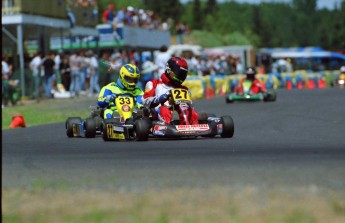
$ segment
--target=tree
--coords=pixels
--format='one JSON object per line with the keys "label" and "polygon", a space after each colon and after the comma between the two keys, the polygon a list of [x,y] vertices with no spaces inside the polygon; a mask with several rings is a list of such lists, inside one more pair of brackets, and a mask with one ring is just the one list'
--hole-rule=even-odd
{"label": "tree", "polygon": [[207,0],[206,6],[204,12],[206,14],[210,14],[212,15],[216,13],[217,9],[217,4],[216,0]]}
{"label": "tree", "polygon": [[171,18],[172,18],[176,21],[180,19],[182,12],[183,14],[183,9],[184,9],[179,1],[173,0],[163,0],[165,1],[159,0],[143,0],[144,4],[151,10],[155,13],[156,13],[164,20]]}
{"label": "tree", "polygon": [[194,0],[193,7],[193,13],[192,11],[193,16],[192,25],[192,29],[196,29],[198,30],[202,29],[203,25],[203,16],[201,10],[200,0]]}

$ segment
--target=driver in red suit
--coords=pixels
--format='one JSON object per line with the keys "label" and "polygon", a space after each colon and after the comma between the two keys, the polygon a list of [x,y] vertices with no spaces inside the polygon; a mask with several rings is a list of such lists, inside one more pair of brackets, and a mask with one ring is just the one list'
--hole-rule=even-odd
{"label": "driver in red suit", "polygon": [[241,94],[245,93],[243,91],[242,83],[247,80],[251,80],[252,82],[251,88],[250,89],[250,93],[253,94],[257,94],[261,92],[266,92],[267,90],[264,83],[259,80],[260,79],[255,78],[256,72],[255,68],[253,67],[249,67],[246,71],[246,77],[240,80],[237,86],[235,86],[234,91],[234,93]]}
{"label": "driver in red suit", "polygon": [[[170,90],[176,88],[180,88],[188,90],[189,89],[181,84],[185,81],[188,71],[188,66],[186,60],[180,57],[171,57],[167,62],[165,68],[165,72],[161,76],[160,80],[152,80],[148,82],[145,87],[145,91],[143,96],[143,100],[144,106],[154,110],[153,118],[164,122],[170,124],[172,117],[172,107],[169,103],[168,99],[170,95]],[[188,119],[191,125],[198,124],[198,120],[199,116],[194,109],[190,108],[187,112]],[[186,124],[183,118],[183,116],[180,112],[180,125]]]}

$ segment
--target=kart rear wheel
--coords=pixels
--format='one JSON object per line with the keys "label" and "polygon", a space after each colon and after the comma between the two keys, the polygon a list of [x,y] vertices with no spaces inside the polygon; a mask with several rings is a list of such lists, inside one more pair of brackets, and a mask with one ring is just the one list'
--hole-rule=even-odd
{"label": "kart rear wheel", "polygon": [[221,118],[221,122],[223,126],[223,132],[221,133],[221,137],[224,138],[232,138],[234,133],[234,124],[233,120],[231,116],[222,116]]}
{"label": "kart rear wheel", "polygon": [[207,124],[208,122],[208,114],[205,112],[200,112],[199,115],[199,119],[198,117],[199,124]]}
{"label": "kart rear wheel", "polygon": [[145,120],[137,120],[134,125],[134,135],[136,140],[139,141],[147,141],[148,139],[149,134],[149,130],[150,126],[149,126],[147,121]]}
{"label": "kart rear wheel", "polygon": [[73,137],[73,123],[81,123],[82,121],[83,120],[79,117],[71,117],[67,119],[65,123],[66,133],[67,136],[69,137]]}
{"label": "kart rear wheel", "polygon": [[233,103],[234,101],[229,97],[231,96],[226,96],[226,103]]}
{"label": "kart rear wheel", "polygon": [[88,138],[95,138],[96,132],[96,122],[94,118],[87,118],[84,123],[85,133],[85,137]]}
{"label": "kart rear wheel", "polygon": [[276,99],[276,93],[275,91],[271,91],[269,92],[268,92],[264,94],[264,101],[266,102],[275,101]]}
{"label": "kart rear wheel", "polygon": [[96,131],[99,130],[97,131],[102,131],[101,128],[103,121],[103,119],[101,117],[97,116],[95,117],[94,118],[96,126]]}

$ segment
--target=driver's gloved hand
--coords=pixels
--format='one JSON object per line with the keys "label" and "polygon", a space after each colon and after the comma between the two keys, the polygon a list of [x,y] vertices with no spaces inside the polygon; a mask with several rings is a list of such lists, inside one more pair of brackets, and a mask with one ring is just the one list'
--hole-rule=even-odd
{"label": "driver's gloved hand", "polygon": [[170,94],[168,91],[167,93],[163,94],[157,98],[156,97],[156,101],[160,103],[161,104],[165,103],[168,99],[170,95]]}
{"label": "driver's gloved hand", "polygon": [[116,94],[112,93],[114,94],[108,95],[106,97],[105,102],[107,103],[114,102],[115,98],[116,98]]}

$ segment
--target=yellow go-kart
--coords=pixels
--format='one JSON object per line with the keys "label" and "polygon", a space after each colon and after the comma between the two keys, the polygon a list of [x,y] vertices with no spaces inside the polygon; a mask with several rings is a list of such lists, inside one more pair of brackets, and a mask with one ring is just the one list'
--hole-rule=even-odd
{"label": "yellow go-kart", "polygon": [[135,98],[131,95],[118,95],[115,99],[116,108],[116,112],[113,113],[113,117],[109,119],[104,119],[101,129],[102,129],[102,137],[104,141],[133,140],[142,140],[141,137],[136,135],[136,131],[138,128],[140,132],[142,128],[146,128],[150,125],[149,116],[149,111],[144,108],[135,108]]}

